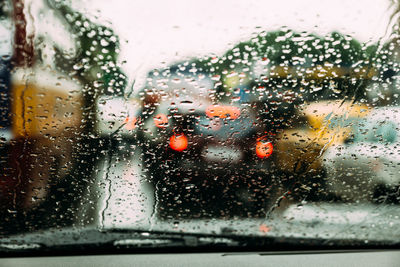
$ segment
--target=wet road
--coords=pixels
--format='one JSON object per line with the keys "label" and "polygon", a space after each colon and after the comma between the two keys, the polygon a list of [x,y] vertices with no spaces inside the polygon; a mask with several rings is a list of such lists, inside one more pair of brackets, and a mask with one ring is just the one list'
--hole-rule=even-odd
{"label": "wet road", "polygon": [[93,142],[87,149],[80,150],[78,158],[82,164],[77,164],[70,174],[56,184],[52,183],[45,200],[27,211],[19,209],[12,213],[7,212],[0,232],[4,233],[12,229],[14,233],[33,231],[46,228],[91,227],[97,229],[126,229],[148,231],[200,233],[233,235],[256,235],[282,237],[336,239],[379,240],[400,240],[400,206],[391,204],[307,202],[294,202],[284,198],[268,218],[223,217],[207,218],[186,218],[166,219],[159,216],[159,201],[155,195],[155,189],[143,167],[140,148],[134,145],[121,143],[112,150]]}
{"label": "wet road", "polygon": [[172,220],[160,219],[157,212],[158,206],[153,187],[148,181],[146,174],[142,169],[141,154],[140,149],[136,149],[128,158],[125,154],[114,153],[111,157],[105,158],[98,163],[98,167],[101,171],[97,175],[96,184],[100,187],[91,189],[93,200],[96,200],[95,211],[90,213],[85,205],[79,214],[90,214],[97,219],[93,222],[96,227],[102,229],[114,229],[118,228],[151,231],[163,231],[224,234],[273,236],[303,238],[343,239],[348,240],[352,239],[363,240],[371,239],[384,241],[392,240],[395,235],[398,241],[400,237],[400,221],[398,217],[400,210],[399,205],[382,205],[363,203],[346,204],[342,203],[297,203],[284,199],[279,207],[273,212],[269,218],[238,218],[224,219],[220,218],[208,219],[186,219]]}

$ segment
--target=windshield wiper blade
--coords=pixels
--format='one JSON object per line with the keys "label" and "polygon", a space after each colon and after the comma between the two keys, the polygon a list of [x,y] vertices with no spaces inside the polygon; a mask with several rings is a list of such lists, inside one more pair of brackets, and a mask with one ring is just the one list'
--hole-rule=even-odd
{"label": "windshield wiper blade", "polygon": [[18,251],[25,251],[38,250],[44,247],[42,246],[44,245],[37,243],[30,243],[20,242],[22,243],[14,242],[0,242],[0,251],[6,251],[4,252],[11,251],[15,252]]}
{"label": "windshield wiper blade", "polygon": [[55,231],[51,229],[34,233],[27,233],[6,237],[0,240],[0,252],[4,253],[37,250],[46,250],[46,251],[78,248],[91,247],[133,248],[152,248],[185,247],[228,246],[239,246],[244,242],[234,237],[227,237],[197,234],[172,233],[160,232],[152,232],[140,230],[124,229],[112,229],[100,230],[95,228],[77,229],[70,228]]}
{"label": "windshield wiper blade", "polygon": [[238,246],[240,242],[232,238],[221,237],[217,237],[185,235],[179,236],[167,236],[163,237],[161,236],[157,236],[150,238],[132,238],[115,240],[113,243],[114,245],[119,247],[123,246],[136,247],[170,247],[177,246],[188,247],[211,246]]}

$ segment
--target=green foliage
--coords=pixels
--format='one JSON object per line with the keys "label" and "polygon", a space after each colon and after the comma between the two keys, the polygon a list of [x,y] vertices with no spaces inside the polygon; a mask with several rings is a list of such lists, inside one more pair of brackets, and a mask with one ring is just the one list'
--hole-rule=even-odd
{"label": "green foliage", "polygon": [[[312,98],[339,98],[345,96],[359,98],[363,96],[365,87],[369,82],[375,67],[371,65],[371,59],[376,53],[376,48],[372,46],[366,49],[355,39],[337,32],[333,32],[323,37],[304,32],[299,33],[286,29],[276,31],[262,32],[255,37],[248,41],[240,43],[226,53],[215,67],[221,73],[223,82],[227,81],[226,77],[232,72],[246,72],[249,77],[250,86],[254,88],[255,84],[263,84],[269,87],[283,86],[289,89],[297,90],[304,87]],[[261,61],[266,65],[262,71],[256,71]],[[323,88],[314,93],[314,88]],[[334,85],[336,93],[331,91]],[[268,80],[262,79],[264,75]]]}
{"label": "green foliage", "polygon": [[76,46],[78,49],[78,54],[72,60],[62,56],[62,51],[58,51],[58,65],[63,65],[62,70],[72,71],[79,80],[88,87],[96,91],[100,90],[99,94],[113,94],[122,95],[126,86],[126,77],[121,70],[117,63],[119,50],[119,39],[112,29],[103,25],[99,25],[93,22],[83,14],[74,10],[64,2],[54,4],[54,8],[59,12],[67,25],[76,41]]}

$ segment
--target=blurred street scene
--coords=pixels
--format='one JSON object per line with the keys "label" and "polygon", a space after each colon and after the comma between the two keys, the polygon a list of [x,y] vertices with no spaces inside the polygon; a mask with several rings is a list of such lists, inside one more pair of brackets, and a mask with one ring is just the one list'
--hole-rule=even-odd
{"label": "blurred street scene", "polygon": [[[155,42],[150,23],[144,31],[133,35],[126,20],[131,15],[123,12],[111,18],[102,1],[97,10],[82,1],[29,0],[9,0],[1,4],[0,47],[0,215],[0,235],[50,228],[92,226],[102,229],[138,229],[153,231],[186,231],[250,235],[248,234],[335,239],[390,239],[390,233],[396,234],[400,196],[400,139],[399,34],[397,22],[386,11],[396,12],[397,4],[382,2],[389,8],[380,10],[385,22],[374,22],[362,7],[357,28],[349,29],[350,22],[339,27],[337,20],[331,17],[322,19],[317,15],[312,27],[295,28],[295,23],[254,26],[248,20],[231,41],[220,39],[221,48],[206,52],[196,46],[190,51],[178,44],[170,55],[147,51],[149,43],[169,49],[177,40],[172,33],[171,41]],[[216,27],[210,36],[220,35],[230,17],[203,27]],[[187,32],[185,25],[172,25],[170,31],[178,31]],[[376,30],[368,36],[366,22],[376,25]],[[369,234],[364,229],[373,223],[377,227]],[[194,39],[204,33],[192,31]]]}

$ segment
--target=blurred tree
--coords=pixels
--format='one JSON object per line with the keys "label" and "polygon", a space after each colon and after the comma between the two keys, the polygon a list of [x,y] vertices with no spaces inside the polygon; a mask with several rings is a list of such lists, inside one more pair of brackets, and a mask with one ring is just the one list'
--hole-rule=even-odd
{"label": "blurred tree", "polygon": [[85,132],[92,132],[96,117],[96,110],[95,103],[97,98],[101,95],[123,95],[127,82],[127,78],[120,68],[118,63],[119,45],[119,39],[112,29],[108,27],[94,23],[85,15],[71,8],[70,4],[66,1],[47,0],[48,5],[56,11],[68,27],[76,42],[77,54],[72,57],[56,47],[56,64],[59,69],[78,79],[83,84],[84,88],[83,92],[84,104],[83,118],[84,122]]}
{"label": "blurred tree", "polygon": [[[308,101],[315,101],[331,99],[346,99],[354,101],[366,98],[366,88],[373,80],[374,75],[379,75],[384,63],[384,55],[377,53],[378,45],[364,46],[354,38],[335,32],[322,37],[305,32],[298,33],[286,28],[281,30],[261,33],[247,41],[239,43],[220,57],[208,57],[193,59],[177,63],[164,70],[158,70],[164,77],[177,72],[188,72],[208,74],[215,82],[215,101],[230,101],[231,95],[235,91],[241,102],[253,101],[267,104],[271,121],[280,116],[291,117],[294,110],[294,105]],[[264,91],[271,91],[269,96],[262,96]],[[294,98],[293,101],[284,101],[290,97]]]}
{"label": "blurred tree", "polygon": [[361,98],[364,94],[361,88],[365,89],[367,81],[371,79],[372,71],[370,64],[370,54],[374,48],[364,49],[358,41],[350,37],[334,32],[324,37],[320,37],[309,33],[296,33],[289,29],[284,29],[279,31],[263,32],[250,40],[240,43],[226,53],[219,62],[219,68],[224,80],[233,71],[247,70],[253,81],[269,86],[282,85],[289,89],[307,88],[308,94],[304,100],[314,100],[324,98],[337,98],[350,97]]}
{"label": "blurred tree", "polygon": [[370,53],[372,57],[372,61],[376,67],[377,72],[374,78],[374,85],[369,92],[370,101],[375,105],[379,106],[394,105],[400,105],[400,97],[399,99],[400,92],[399,88],[400,82],[398,78],[400,59],[400,37],[399,24],[400,2],[397,0],[391,0],[391,5],[392,13],[384,35],[376,45],[370,47]]}

